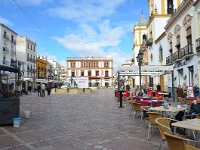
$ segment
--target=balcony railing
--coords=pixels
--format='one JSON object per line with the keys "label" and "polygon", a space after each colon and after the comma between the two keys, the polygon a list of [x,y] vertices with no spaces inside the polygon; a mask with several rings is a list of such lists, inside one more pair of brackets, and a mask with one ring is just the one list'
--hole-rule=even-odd
{"label": "balcony railing", "polygon": [[188,45],[182,48],[181,48],[180,52],[181,50],[181,58],[186,56],[186,57],[191,54],[193,54],[193,45],[191,44]]}
{"label": "balcony railing", "polygon": [[167,57],[166,58],[166,65],[171,65],[172,63],[172,55],[171,55]]}
{"label": "balcony railing", "polygon": [[3,35],[4,39],[9,40],[9,36],[6,34]]}
{"label": "balcony railing", "polygon": [[196,41],[196,52],[199,53],[200,51],[200,39],[199,37]]}
{"label": "balcony railing", "polygon": [[3,52],[4,54],[8,54],[9,53],[9,49],[7,47],[3,47]]}

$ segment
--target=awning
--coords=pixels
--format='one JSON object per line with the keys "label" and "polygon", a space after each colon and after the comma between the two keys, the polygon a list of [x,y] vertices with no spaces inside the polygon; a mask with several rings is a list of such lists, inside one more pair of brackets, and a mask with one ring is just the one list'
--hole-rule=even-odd
{"label": "awning", "polygon": [[16,73],[20,73],[20,70],[17,68],[10,67],[2,65],[0,65],[0,72],[2,70],[3,71],[7,71]]}
{"label": "awning", "polygon": [[[167,66],[165,65],[147,65],[145,66],[141,66],[141,75],[144,76],[157,76],[170,73],[172,70],[173,72],[174,65]],[[134,65],[130,66],[123,66],[119,67],[118,72],[119,70],[120,75],[125,76],[139,76],[139,67]]]}

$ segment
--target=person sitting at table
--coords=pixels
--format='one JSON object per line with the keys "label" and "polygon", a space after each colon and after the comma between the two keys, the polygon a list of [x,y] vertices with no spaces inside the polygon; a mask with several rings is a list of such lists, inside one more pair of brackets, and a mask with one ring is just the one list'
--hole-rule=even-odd
{"label": "person sitting at table", "polygon": [[188,112],[184,113],[183,111],[180,111],[175,117],[176,120],[180,121],[184,120],[183,119],[184,114],[187,114],[185,115],[186,119],[191,119],[195,118],[197,114],[200,114],[200,97],[196,97],[198,98],[195,100],[193,100],[193,102]]}

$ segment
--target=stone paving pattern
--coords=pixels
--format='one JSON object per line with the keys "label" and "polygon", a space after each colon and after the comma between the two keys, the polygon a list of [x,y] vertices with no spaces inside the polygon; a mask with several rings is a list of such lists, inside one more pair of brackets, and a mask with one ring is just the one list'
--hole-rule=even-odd
{"label": "stone paving pattern", "polygon": [[[0,126],[0,149],[3,150],[157,150],[160,143],[160,137],[158,129],[155,129],[150,140],[146,142],[148,126],[148,121],[137,119],[133,120],[129,115],[130,112],[127,104],[123,104],[124,108],[118,108],[119,104],[114,97],[114,89],[99,89],[94,91],[90,94],[66,95],[62,94],[58,95],[59,94],[43,97],[38,97],[36,93],[26,96],[21,96],[20,115],[23,120],[21,125],[18,129],[11,126]],[[28,110],[32,113],[29,119],[24,118],[24,110]],[[162,148],[166,150],[166,147]]]}

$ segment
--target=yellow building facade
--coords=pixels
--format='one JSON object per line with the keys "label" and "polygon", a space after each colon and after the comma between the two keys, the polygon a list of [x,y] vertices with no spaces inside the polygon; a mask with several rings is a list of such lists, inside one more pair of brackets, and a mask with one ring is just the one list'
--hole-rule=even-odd
{"label": "yellow building facade", "polygon": [[46,71],[47,65],[47,60],[43,58],[39,57],[37,57],[36,62],[36,79],[45,79],[46,78],[47,70]]}

